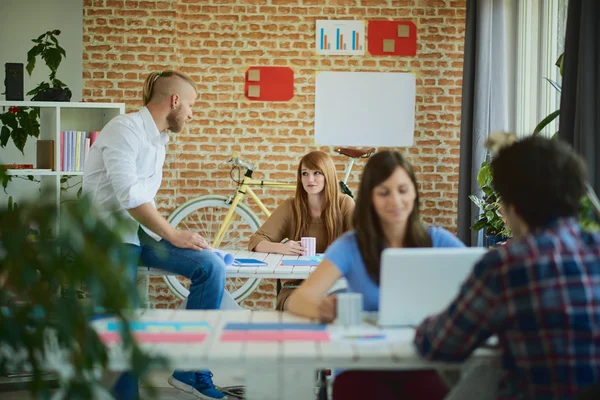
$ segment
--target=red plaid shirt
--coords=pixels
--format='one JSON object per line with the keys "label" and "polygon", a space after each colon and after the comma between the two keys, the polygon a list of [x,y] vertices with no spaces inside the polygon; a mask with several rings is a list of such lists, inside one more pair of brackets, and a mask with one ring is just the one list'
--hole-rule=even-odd
{"label": "red plaid shirt", "polygon": [[600,235],[583,232],[575,219],[559,219],[519,240],[512,240],[486,254],[474,269],[463,285],[457,298],[439,315],[427,318],[417,329],[415,344],[422,355],[429,360],[462,361],[491,336],[497,335],[503,358],[504,377],[498,388],[498,399],[569,399],[582,388],[600,380]]}

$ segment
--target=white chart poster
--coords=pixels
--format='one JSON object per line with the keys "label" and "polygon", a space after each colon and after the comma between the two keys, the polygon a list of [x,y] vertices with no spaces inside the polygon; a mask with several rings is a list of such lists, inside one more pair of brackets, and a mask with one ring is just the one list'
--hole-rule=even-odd
{"label": "white chart poster", "polygon": [[413,145],[415,118],[416,79],[411,73],[346,72],[319,72],[316,77],[315,120],[315,141],[320,145],[355,146],[384,146],[401,147]]}
{"label": "white chart poster", "polygon": [[317,54],[322,55],[365,55],[365,25],[363,21],[351,20],[316,20],[316,46]]}

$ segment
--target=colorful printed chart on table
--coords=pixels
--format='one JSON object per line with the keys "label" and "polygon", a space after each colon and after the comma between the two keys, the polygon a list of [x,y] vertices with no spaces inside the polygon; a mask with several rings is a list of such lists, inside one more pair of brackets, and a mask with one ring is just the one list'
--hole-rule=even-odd
{"label": "colorful printed chart on table", "polygon": [[[199,321],[201,322],[132,322],[128,325],[134,337],[141,343],[198,343],[204,341],[212,331],[211,325],[207,322]],[[122,341],[121,335],[122,327],[122,322],[108,322],[105,329],[99,333],[99,337],[105,344],[118,343]]]}
{"label": "colorful printed chart on table", "polygon": [[305,341],[322,342],[331,340],[327,331],[326,325],[318,324],[288,323],[228,323],[223,330],[220,340],[224,342],[264,342],[301,341]]}
{"label": "colorful printed chart on table", "polygon": [[363,21],[351,20],[316,20],[316,52],[320,55],[365,55],[365,25]]}

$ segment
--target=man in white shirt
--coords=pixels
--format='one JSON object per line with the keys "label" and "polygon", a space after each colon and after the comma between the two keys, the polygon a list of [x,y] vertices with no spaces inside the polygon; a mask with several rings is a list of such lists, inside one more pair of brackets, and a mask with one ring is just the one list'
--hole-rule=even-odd
{"label": "man in white shirt", "polygon": [[[102,213],[108,223],[112,223],[113,215],[120,214],[127,222],[123,233],[125,245],[132,261],[128,273],[134,284],[139,259],[144,265],[169,271],[191,279],[190,293],[187,302],[187,309],[219,309],[225,286],[225,266],[223,260],[213,253],[209,242],[197,233],[175,229],[156,209],[154,198],[161,186],[166,147],[169,137],[165,131],[181,132],[192,115],[192,108],[197,96],[196,86],[189,77],[176,71],[152,72],[146,79],[144,86],[144,107],[135,113],[116,116],[106,125],[91,148],[85,166],[83,180],[83,193],[89,197]],[[223,399],[227,397],[215,388],[209,371],[175,371],[169,379],[170,384],[201,399]],[[117,384],[114,391],[118,399],[137,398],[137,381],[126,375]]]}

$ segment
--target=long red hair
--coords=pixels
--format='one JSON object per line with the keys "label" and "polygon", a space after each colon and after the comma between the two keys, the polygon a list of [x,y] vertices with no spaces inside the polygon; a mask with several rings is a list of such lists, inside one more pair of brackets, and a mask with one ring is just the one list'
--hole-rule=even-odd
{"label": "long red hair", "polygon": [[319,171],[323,174],[325,180],[323,189],[324,195],[323,207],[321,213],[321,218],[325,224],[327,241],[326,247],[342,234],[343,225],[341,211],[339,203],[339,192],[336,172],[334,163],[330,156],[326,153],[321,151],[313,151],[302,157],[298,166],[297,173],[296,193],[293,204],[295,225],[294,240],[300,240],[301,237],[308,234],[311,217],[308,202],[308,195],[302,184],[302,168]]}

